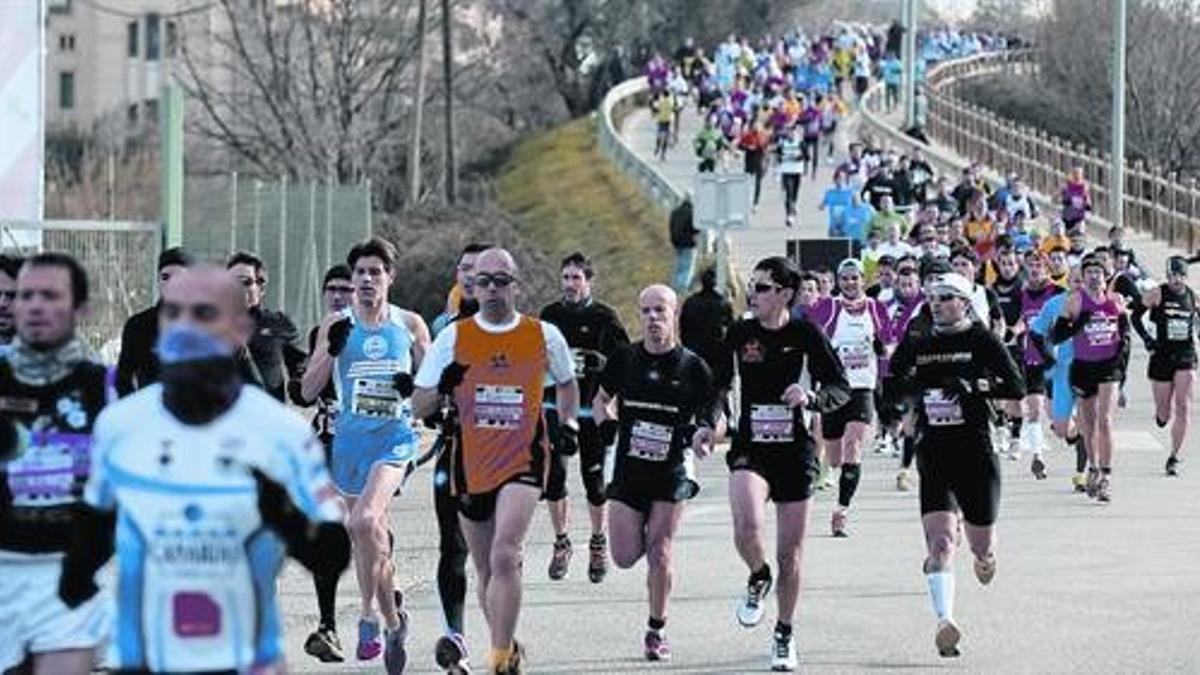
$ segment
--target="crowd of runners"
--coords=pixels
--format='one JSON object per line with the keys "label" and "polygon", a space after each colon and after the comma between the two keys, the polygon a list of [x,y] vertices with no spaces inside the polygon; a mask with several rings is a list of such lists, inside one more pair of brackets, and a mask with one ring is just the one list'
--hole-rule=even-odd
{"label": "crowd of runners", "polygon": [[[160,300],[127,323],[116,368],[99,365],[76,331],[89,302],[88,272],[61,252],[0,258],[0,538],[0,671],[83,674],[100,662],[118,672],[285,672],[282,624],[274,589],[282,560],[291,556],[312,574],[320,619],[303,648],[322,662],[382,660],[387,673],[403,673],[409,661],[409,616],[396,584],[389,505],[423,464],[430,468],[439,534],[436,580],[443,625],[433,658],[447,673],[471,673],[464,621],[468,558],[486,627],[487,672],[518,673],[529,667],[517,634],[522,606],[524,542],[542,500],[556,534],[547,576],[567,579],[574,551],[568,519],[570,468],[576,461],[588,511],[587,577],[595,585],[646,558],[647,618],[641,651],[650,662],[672,658],[667,632],[676,536],[686,504],[699,490],[694,462],[724,452],[736,554],[747,566],[734,617],[747,628],[762,622],[771,589],[777,598],[769,668],[794,671],[799,659],[794,633],[810,507],[817,489],[837,489],[831,535],[848,538],[866,451],[900,455],[897,490],[918,489],[936,653],[956,657],[962,632],[954,614],[954,555],[965,540],[980,584],[996,576],[1001,456],[1030,461],[1031,480],[1049,478],[1046,428],[1077,451],[1072,485],[1100,503],[1114,499],[1113,428],[1135,333],[1145,343],[1158,426],[1172,425],[1165,472],[1180,473],[1196,368],[1197,302],[1186,281],[1190,259],[1173,256],[1154,284],[1115,228],[1106,244],[1088,248],[1083,229],[1089,196],[1079,175],[1064,186],[1061,220],[1041,234],[1035,207],[1017,177],[994,192],[970,169],[956,186],[940,180],[921,156],[899,157],[860,143],[832,167],[836,197],[825,197],[831,233],[856,240],[856,254],[827,269],[802,270],[784,256],[761,259],[747,275],[745,312],[738,319],[709,272],[686,303],[669,284],[652,284],[639,292],[635,328],[591,293],[598,272],[585,253],[570,253],[554,270],[520,269],[506,249],[478,242],[460,251],[445,311],[431,321],[387,301],[399,273],[392,244],[377,238],[358,243],[322,279],[326,317],[304,337],[284,314],[262,307],[269,270],[254,253],[235,253],[221,267],[197,262],[183,249],[168,249],[159,257]],[[352,648],[342,649],[334,603],[340,576],[352,564],[360,593]],[[813,67],[843,63],[875,38],[848,31],[804,46],[800,56],[833,46]],[[520,289],[532,276],[558,274],[562,297],[535,316],[519,308]],[[732,40],[712,60],[718,92],[755,91],[739,84],[755,53],[742,51],[727,70]],[[813,152],[800,111],[781,137]],[[776,546],[767,554],[766,503],[776,507]],[[873,206],[857,230],[846,219],[858,199]],[[685,73],[705,58],[685,48],[677,66]],[[815,105],[839,105],[837,80]],[[309,420],[288,409],[288,403],[315,411]],[[726,105],[723,93],[700,107]]]}

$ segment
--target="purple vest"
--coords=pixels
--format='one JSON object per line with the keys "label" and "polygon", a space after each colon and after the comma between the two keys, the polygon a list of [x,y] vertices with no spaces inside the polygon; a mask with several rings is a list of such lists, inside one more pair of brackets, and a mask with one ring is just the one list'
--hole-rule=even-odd
{"label": "purple vest", "polygon": [[1074,354],[1074,361],[1091,362],[1106,361],[1116,357],[1120,349],[1120,338],[1118,326],[1119,309],[1116,300],[1110,296],[1101,302],[1096,302],[1086,293],[1081,293],[1081,312],[1090,310],[1091,314],[1088,321],[1073,338]]}
{"label": "purple vest", "polygon": [[1029,292],[1028,288],[1023,288],[1020,295],[1022,318],[1027,330],[1024,335],[1024,364],[1031,366],[1037,366],[1042,365],[1043,361],[1041,353],[1033,344],[1029,337],[1030,328],[1046,302],[1057,294],[1056,288],[1048,282],[1039,295],[1035,296]]}

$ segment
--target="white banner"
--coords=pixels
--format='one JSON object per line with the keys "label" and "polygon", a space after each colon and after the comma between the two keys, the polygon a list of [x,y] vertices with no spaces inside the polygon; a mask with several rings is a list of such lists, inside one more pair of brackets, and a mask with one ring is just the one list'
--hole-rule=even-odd
{"label": "white banner", "polygon": [[[0,220],[42,220],[43,159],[44,149],[43,132],[42,37],[44,29],[41,12],[42,0],[0,0]],[[6,236],[0,247],[7,247],[17,243],[22,246],[37,245],[41,236],[26,233],[19,243]]]}

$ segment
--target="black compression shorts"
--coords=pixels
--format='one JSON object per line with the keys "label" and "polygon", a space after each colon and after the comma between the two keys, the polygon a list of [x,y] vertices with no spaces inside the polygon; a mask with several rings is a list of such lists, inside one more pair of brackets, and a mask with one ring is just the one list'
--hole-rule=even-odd
{"label": "black compression shorts", "polygon": [[836,440],[843,437],[846,427],[851,421],[871,425],[874,415],[874,395],[872,389],[852,389],[850,399],[839,409],[822,415],[822,438],[826,440]]}
{"label": "black compression shorts", "polygon": [[1075,394],[1078,399],[1090,399],[1097,395],[1099,385],[1105,383],[1116,383],[1123,380],[1124,372],[1120,363],[1120,357],[1103,361],[1082,361],[1076,360],[1071,363],[1069,374],[1069,382]]}
{"label": "black compression shorts", "polygon": [[1041,395],[1047,393],[1047,383],[1045,377],[1047,368],[1043,365],[1024,364],[1024,377],[1027,395]]}
{"label": "black compression shorts", "polygon": [[[580,416],[578,437],[580,474],[589,503],[595,506],[603,505],[605,501],[604,484],[604,465],[606,450],[602,445],[599,430],[593,419]],[[549,457],[549,474],[544,498],[549,501],[558,501],[568,496],[567,481],[567,459],[557,449],[559,445],[559,428],[556,410],[546,410],[545,417],[552,450]]]}
{"label": "black compression shorts", "polygon": [[813,495],[819,471],[819,461],[814,442],[807,436],[802,440],[794,443],[780,444],[776,447],[753,446],[749,447],[738,444],[726,454],[726,462],[731,473],[742,470],[754,472],[767,482],[769,489],[768,498],[777,503],[805,501]]}
{"label": "black compression shorts", "polygon": [[962,443],[941,447],[930,447],[931,443],[925,439],[917,445],[917,459],[919,475],[920,506],[922,515],[934,512],[961,510],[966,523],[978,526],[992,525],[996,522],[1000,500],[1000,470],[998,461],[988,442],[982,447],[964,447]]}

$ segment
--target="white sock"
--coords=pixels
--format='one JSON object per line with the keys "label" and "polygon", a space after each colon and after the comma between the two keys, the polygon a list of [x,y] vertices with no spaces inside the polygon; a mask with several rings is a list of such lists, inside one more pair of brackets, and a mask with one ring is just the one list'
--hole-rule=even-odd
{"label": "white sock", "polygon": [[933,608],[939,620],[947,620],[952,619],[955,589],[955,579],[953,571],[938,571],[925,574]]}
{"label": "white sock", "polygon": [[1028,422],[1028,420],[1026,424],[1023,428],[1028,441],[1028,445],[1034,454],[1040,456],[1045,449],[1045,443],[1044,430],[1039,421]]}

